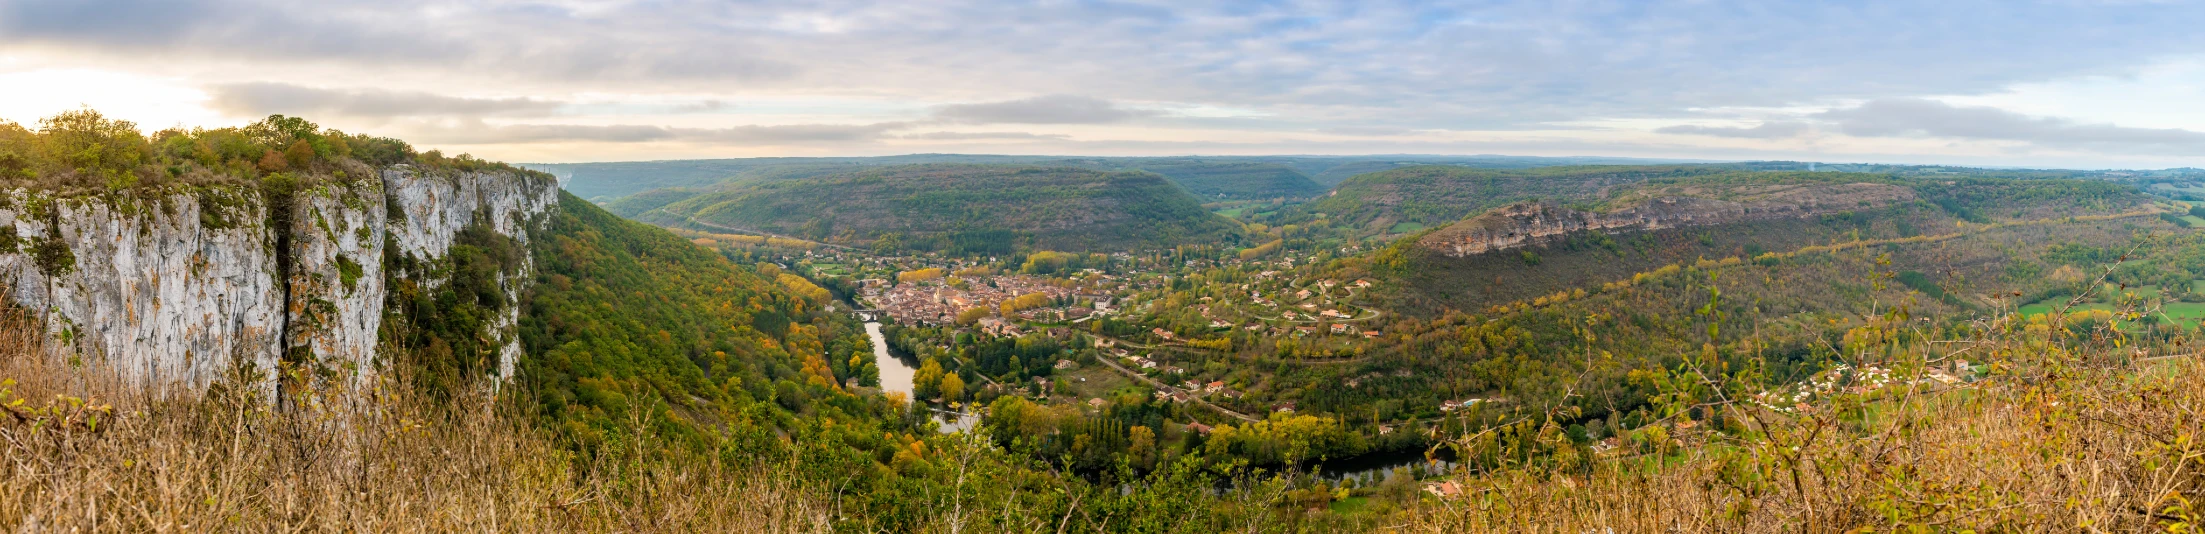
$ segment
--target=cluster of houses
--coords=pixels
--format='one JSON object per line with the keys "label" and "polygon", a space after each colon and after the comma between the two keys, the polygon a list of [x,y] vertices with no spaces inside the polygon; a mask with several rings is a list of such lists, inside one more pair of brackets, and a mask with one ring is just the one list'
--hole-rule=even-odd
{"label": "cluster of houses", "polygon": [[1156,399],[1180,403],[1188,402],[1198,397],[1215,396],[1237,399],[1243,396],[1241,392],[1229,388],[1221,381],[1213,381],[1205,383],[1192,380],[1188,380],[1177,386],[1167,385],[1159,388],[1154,393]]}
{"label": "cluster of houses", "polygon": [[[1026,294],[1041,293],[1053,299],[1065,299],[1077,296],[1073,289],[1049,282],[1046,278],[1019,275],[967,280],[965,290],[938,282],[909,283],[891,286],[884,280],[863,280],[862,294],[897,322],[907,324],[944,324],[954,321],[960,312],[975,307],[993,309],[1010,299]],[[1109,298],[1093,296],[1094,307],[1071,306],[1020,311],[1021,318],[1032,319],[1042,315],[1054,315],[1049,319],[1064,319],[1084,317],[1099,310],[1107,310]],[[991,326],[999,330],[1009,325],[1000,324]]]}
{"label": "cluster of houses", "polygon": [[1005,337],[1017,337],[1025,333],[1014,324],[995,317],[986,317],[979,320],[975,325],[981,332],[994,336]]}
{"label": "cluster of houses", "polygon": [[[1281,312],[1281,316],[1287,321],[1300,322],[1314,322],[1319,324],[1286,328],[1275,327],[1270,329],[1271,334],[1301,336],[1325,333],[1336,335],[1349,335],[1360,334],[1367,338],[1375,338],[1381,335],[1376,331],[1365,332],[1358,326],[1341,322],[1352,318],[1355,314],[1324,306],[1310,299],[1321,294],[1305,288],[1285,296],[1291,300],[1304,301]],[[1281,303],[1264,298],[1261,291],[1250,291],[1249,296],[1254,304],[1278,308]],[[1338,281],[1327,279],[1311,284],[1326,292],[1343,284]],[[1372,281],[1360,279],[1346,285],[1358,288],[1371,288]],[[1210,323],[1213,328],[1226,329],[1234,325],[1222,320]],[[1277,271],[1264,271],[1256,276],[1259,280],[1276,276]],[[1243,327],[1252,332],[1265,330],[1261,324],[1253,324]]]}
{"label": "cluster of houses", "polygon": [[1978,376],[1979,366],[1962,359],[1954,359],[1945,365],[1927,368],[1920,375],[1909,377],[1891,369],[1874,366],[1855,367],[1842,364],[1814,376],[1802,383],[1778,390],[1766,391],[1753,395],[1748,401],[1763,408],[1782,413],[1799,413],[1812,410],[1811,400],[1838,394],[1864,395],[1887,388],[1919,385],[1950,388],[1967,388]]}
{"label": "cluster of houses", "polygon": [[1131,365],[1142,370],[1156,370],[1169,374],[1183,374],[1187,371],[1179,366],[1166,365],[1154,360],[1138,355],[1132,355],[1121,349],[1117,349],[1114,354],[1126,360]]}

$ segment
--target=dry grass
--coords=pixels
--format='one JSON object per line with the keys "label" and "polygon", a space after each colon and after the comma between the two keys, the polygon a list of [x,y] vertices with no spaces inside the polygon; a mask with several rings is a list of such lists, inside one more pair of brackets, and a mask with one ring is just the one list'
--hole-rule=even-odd
{"label": "dry grass", "polygon": [[681,531],[814,532],[827,530],[828,514],[819,493],[785,483],[792,478],[754,468],[723,467],[706,455],[662,457],[646,432],[636,432],[625,451],[586,464],[483,395],[441,404],[394,391],[411,390],[383,383],[374,391],[293,400],[304,408],[278,409],[259,399],[219,386],[202,395],[150,391],[118,382],[111,374],[42,359],[40,329],[13,313],[0,319],[0,401],[7,410],[0,418],[0,529],[30,532],[382,531]]}
{"label": "dry grass", "polygon": [[[1870,395],[1835,395],[1795,412],[1712,400],[1700,406],[1718,411],[1728,423],[1703,420],[1693,432],[1662,424],[1664,449],[1643,455],[1592,459],[1584,449],[1557,448],[1559,455],[1463,477],[1463,497],[1433,501],[1404,530],[1423,532],[1931,532],[1970,531],[2201,532],[2205,525],[2205,366],[2193,355],[2134,360],[2137,348],[2104,331],[2073,337],[2052,335],[2057,329],[2008,317],[1987,323],[1979,339],[1953,343],[1903,343],[1889,339],[1852,348],[1890,349],[1898,377],[1914,376],[1959,354],[1996,366],[1998,372],[1969,388],[1900,384]],[[1553,441],[1557,430],[1526,427],[1526,442]]]}

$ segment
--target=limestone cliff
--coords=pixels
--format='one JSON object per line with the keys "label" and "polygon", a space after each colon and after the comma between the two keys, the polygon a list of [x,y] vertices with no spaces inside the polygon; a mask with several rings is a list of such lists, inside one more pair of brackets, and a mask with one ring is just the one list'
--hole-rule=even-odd
{"label": "limestone cliff", "polygon": [[[386,290],[398,276],[423,277],[412,282],[434,287],[436,271],[400,273],[386,269],[386,254],[402,254],[431,265],[446,254],[460,229],[478,222],[524,244],[559,197],[554,180],[512,172],[472,173],[394,165],[366,177],[317,179],[291,191],[279,192],[253,184],[176,186],[119,193],[72,195],[26,190],[0,192],[0,283],[11,301],[45,318],[62,349],[105,360],[132,379],[151,385],[202,387],[241,363],[271,370],[288,356],[361,378],[371,373],[385,315]],[[507,376],[520,347],[513,333],[521,290],[533,276],[526,263],[504,283],[512,289],[501,318],[483,335],[504,341],[500,376]]]}
{"label": "limestone cliff", "polygon": [[[549,178],[472,174],[445,177],[388,169],[382,173],[390,210],[390,254],[406,256],[418,262],[432,262],[446,255],[463,229],[479,222],[497,234],[512,238],[524,251],[560,198],[556,181]],[[499,376],[509,376],[521,352],[518,338],[513,334],[519,322],[519,301],[528,283],[534,279],[534,260],[522,253],[517,270],[500,274],[507,300],[489,327],[503,347],[497,362]],[[433,287],[444,282],[426,273],[423,285]]]}
{"label": "limestone cliff", "polygon": [[1701,196],[1623,196],[1617,202],[1623,207],[1589,212],[1548,203],[1521,203],[1495,209],[1436,231],[1419,240],[1418,245],[1448,256],[1461,257],[1543,243],[1575,232],[1594,231],[1613,233],[1811,216],[1915,200],[1912,189],[1888,184],[1855,183],[1851,184],[1750,186],[1727,188],[1719,192],[1701,191],[1677,191],[1673,193],[1697,193]]}

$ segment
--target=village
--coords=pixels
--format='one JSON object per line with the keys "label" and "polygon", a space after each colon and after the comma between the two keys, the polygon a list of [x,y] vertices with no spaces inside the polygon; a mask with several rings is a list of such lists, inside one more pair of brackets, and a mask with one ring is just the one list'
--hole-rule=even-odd
{"label": "village", "polygon": [[[1054,323],[1084,321],[1096,314],[1113,313],[1111,296],[1098,293],[1080,293],[1071,281],[1027,275],[1002,276],[954,277],[931,277],[894,283],[884,279],[861,279],[859,295],[863,304],[871,306],[900,324],[933,326],[959,324],[961,316],[968,319],[964,323],[980,327],[992,335],[1015,336],[1023,334],[1016,323],[1023,321]],[[990,312],[989,316],[973,317],[972,309]]]}

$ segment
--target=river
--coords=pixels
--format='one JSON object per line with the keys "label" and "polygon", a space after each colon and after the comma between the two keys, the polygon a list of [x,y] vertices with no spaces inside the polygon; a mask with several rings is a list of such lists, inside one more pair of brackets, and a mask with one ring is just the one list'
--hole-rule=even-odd
{"label": "river", "polygon": [[[901,393],[907,401],[913,399],[915,369],[892,354],[889,350],[879,322],[869,321],[863,324],[872,345],[881,388],[885,392]],[[932,412],[933,419],[938,423],[938,430],[943,433],[953,433],[974,427],[978,422],[978,415],[968,412],[952,412],[921,405]]]}
{"label": "river", "polygon": [[866,322],[864,328],[872,345],[876,365],[879,371],[880,387],[887,392],[895,392],[903,394],[907,400],[913,396],[915,370],[890,353],[879,322]]}
{"label": "river", "polygon": [[1394,476],[1396,468],[1406,468],[1412,476],[1427,477],[1449,473],[1456,465],[1449,460],[1453,457],[1443,449],[1437,462],[1426,458],[1423,450],[1408,450],[1372,453],[1356,457],[1337,459],[1323,463],[1314,470],[1318,478],[1335,482],[1352,479],[1362,486],[1374,485]]}

